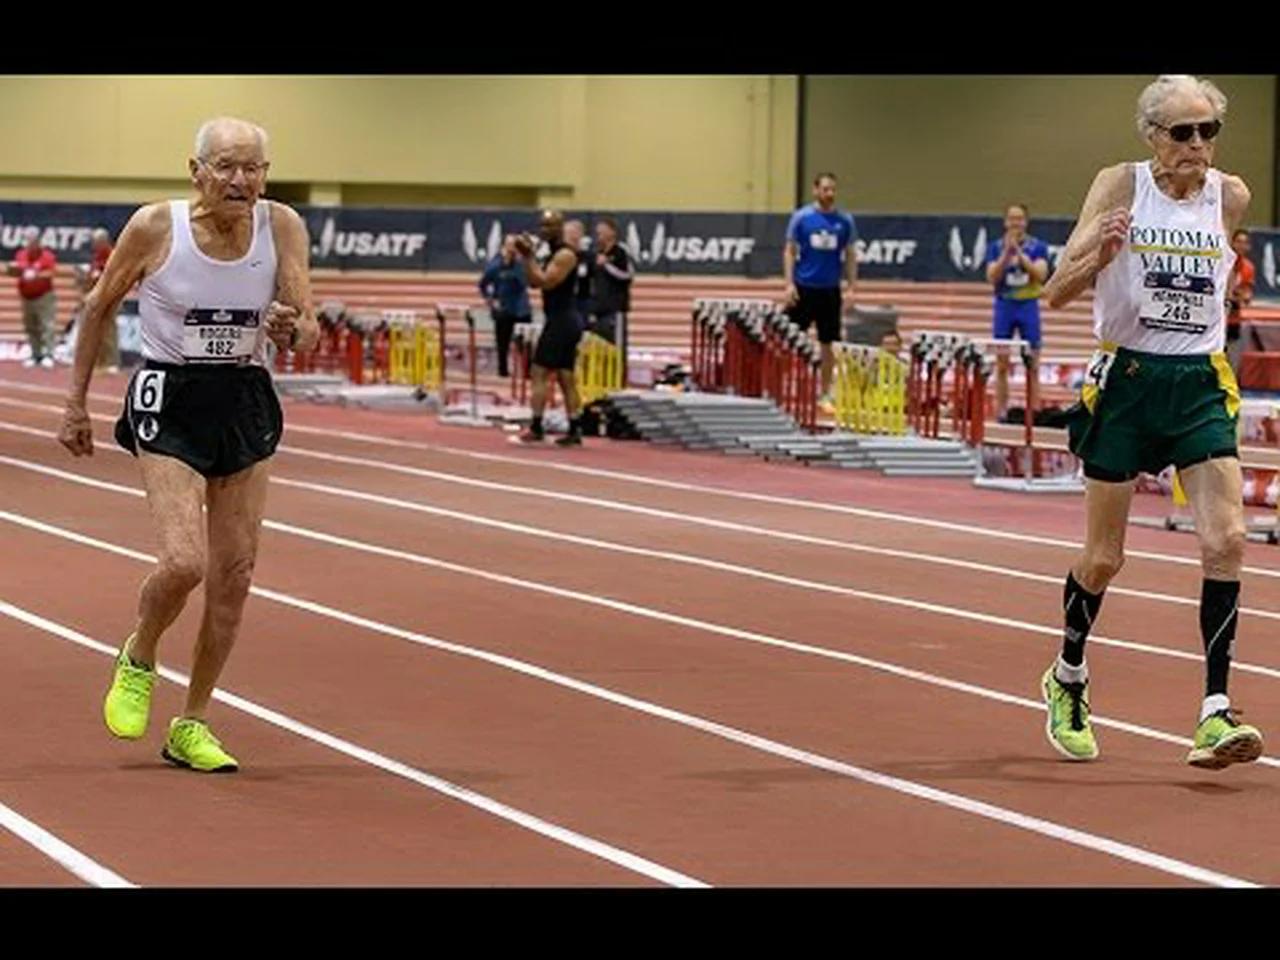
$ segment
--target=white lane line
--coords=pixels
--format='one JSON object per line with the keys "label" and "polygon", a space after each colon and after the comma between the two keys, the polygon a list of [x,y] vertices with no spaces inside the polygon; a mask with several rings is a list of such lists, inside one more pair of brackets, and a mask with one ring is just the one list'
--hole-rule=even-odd
{"label": "white lane line", "polygon": [[[638,553],[822,592],[1046,636],[1060,637],[1061,628],[930,602],[786,576],[739,565],[697,557],[574,537],[575,542],[631,553]],[[262,524],[268,529],[429,566],[539,592],[549,593],[573,600],[715,632],[731,628],[646,607],[459,564],[424,555],[394,550],[269,519]],[[92,487],[138,497],[146,496],[141,490],[28,461],[0,455],[0,463]],[[1091,635],[1090,643],[1201,664],[1203,655],[1100,635]],[[437,509],[362,492],[272,477],[273,482],[308,488],[320,492],[377,502],[431,513]],[[1233,667],[1243,672],[1280,679],[1280,669],[1234,660]],[[504,521],[490,521],[495,525],[509,525]],[[557,533],[556,538],[571,538]]]}
{"label": "white lane line", "polygon": [[81,880],[93,886],[103,888],[134,888],[135,884],[97,862],[10,807],[0,802],[0,825]]}
{"label": "white lane line", "polygon": [[[1122,842],[961,795],[856,766],[713,721],[639,699],[542,668],[531,663],[427,636],[273,591],[254,588],[259,595],[367,629],[489,663],[714,736],[768,754],[1056,840],[1188,880],[1214,886],[1238,888],[1259,886],[1252,882]],[[361,748],[220,690],[213,695],[226,704],[378,767],[512,820],[511,808]],[[62,625],[0,600],[0,612],[109,657],[116,655],[114,649]],[[702,886],[700,882],[624,853],[630,870],[661,870],[663,882],[679,886]],[[584,850],[581,836],[554,826],[554,838]],[[596,849],[588,850],[622,865],[615,849],[590,840]],[[520,825],[551,835],[544,822],[523,813]],[[161,667],[161,674],[175,683],[185,683],[185,676]],[[93,538],[76,538],[79,543]]]}
{"label": "white lane line", "polygon": [[[1084,545],[1079,541],[1008,531],[881,510],[821,502],[801,497],[784,497],[659,478],[619,471],[488,453],[384,437],[357,432],[314,427],[290,423],[285,432],[296,432],[330,438],[335,437],[375,445],[434,453],[443,453],[470,459],[546,469],[581,475],[611,479],[641,485],[886,521],[894,523],[940,529],[983,537],[1044,545],[1077,551]],[[1180,565],[1200,567],[1199,558],[1126,548],[1126,556]],[[64,395],[65,391],[0,379],[0,385],[45,394]],[[1243,571],[1260,576],[1280,578],[1280,569],[1245,565]],[[102,394],[90,394],[91,398],[118,404],[119,398]],[[62,407],[34,404],[30,406],[62,413]],[[0,401],[22,406],[21,401],[6,401],[0,397]],[[116,418],[97,415],[105,421]]]}
{"label": "white lane line", "polygon": [[[481,479],[398,463],[331,453],[282,443],[277,450],[285,454],[378,470],[493,491],[560,501],[593,508],[629,513],[671,521],[773,539],[867,554],[934,564],[1059,585],[1062,577],[938,555],[869,545],[673,511],[595,496],[587,496]],[[1109,593],[1195,606],[1197,600],[1112,585]],[[1200,561],[1163,554],[1146,554],[1128,549],[1127,554],[1196,566]],[[54,406],[0,398],[0,404],[55,412]],[[50,436],[34,429],[6,421],[0,423],[0,428],[20,432]],[[1280,613],[1246,607],[1240,612],[1280,621]],[[1254,574],[1280,577],[1280,572],[1246,565],[1242,570]],[[93,418],[102,421],[114,421],[105,415],[91,414]],[[121,452],[117,447],[107,444],[104,449]]]}
{"label": "white lane line", "polygon": [[[703,882],[642,857],[553,823],[379,753],[360,746],[226,691],[215,689],[213,698],[235,709],[351,758],[427,788],[555,841],[665,884],[678,887],[706,887]],[[116,649],[70,628],[0,599],[0,613],[112,659],[116,656]],[[187,675],[159,666],[158,675],[180,686],[188,686]],[[155,558],[117,547],[112,552],[152,562]]]}
{"label": "white lane line", "polygon": [[[640,617],[785,650],[853,664],[941,687],[1039,711],[1044,707],[1037,701],[847,652],[750,631],[593,594],[589,594],[493,572],[268,519],[263,526],[276,531],[351,550],[474,577],[505,585],[597,606]],[[85,544],[155,562],[155,558],[0,509],[0,518]],[[142,498],[146,495],[141,490],[0,456],[0,462],[27,466],[45,474],[92,487]],[[1191,739],[1096,714],[1090,716],[1094,725],[1113,728],[1180,746],[1190,746]],[[1173,657],[1179,652],[1110,640],[1110,644]],[[1280,759],[1262,756],[1257,763],[1280,768]],[[1233,664],[1265,675],[1271,669],[1249,664]],[[1034,632],[1057,630],[1030,624]],[[1201,659],[1189,654],[1178,654],[1177,659]],[[265,595],[261,588],[254,586],[250,592]],[[999,624],[1004,618],[991,618]]]}

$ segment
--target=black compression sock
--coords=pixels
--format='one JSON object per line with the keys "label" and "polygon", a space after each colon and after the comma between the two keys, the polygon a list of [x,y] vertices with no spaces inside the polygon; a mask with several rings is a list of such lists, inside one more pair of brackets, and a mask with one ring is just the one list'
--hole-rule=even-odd
{"label": "black compression sock", "polygon": [[1069,571],[1064,590],[1064,616],[1065,624],[1062,657],[1063,662],[1071,666],[1079,666],[1083,663],[1085,642],[1096,618],[1102,601],[1103,593],[1094,594],[1087,591],[1076,581],[1073,573]]}
{"label": "black compression sock", "polygon": [[1206,696],[1217,694],[1226,694],[1230,663],[1234,652],[1234,645],[1238,616],[1240,582],[1208,579],[1203,580],[1200,610],[1200,622],[1206,657]]}

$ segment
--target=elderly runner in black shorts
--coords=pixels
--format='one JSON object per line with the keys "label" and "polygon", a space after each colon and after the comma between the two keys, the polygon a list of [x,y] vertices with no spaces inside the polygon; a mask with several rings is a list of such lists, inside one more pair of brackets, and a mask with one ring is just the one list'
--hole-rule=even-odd
{"label": "elderly runner in black shorts", "polygon": [[84,404],[104,329],[129,291],[138,285],[144,365],[131,379],[115,434],[118,443],[136,454],[159,542],[158,566],[142,585],[137,626],[121,648],[103,710],[108,729],[119,738],[138,739],[147,729],[159,638],[180,614],[192,589],[204,581],[205,603],[184,711],[170,723],[162,755],[173,764],[200,771],[234,771],[239,765],[214,736],[205,719],[213,689],[235,641],[250,585],[265,504],[269,461],[281,436],[282,415],[266,365],[268,339],[279,348],[309,349],[319,338],[309,290],[307,229],[296,211],[262,197],[268,168],[265,131],[245,121],[223,118],[201,125],[189,167],[196,198],[142,206],[129,220],[101,278],[87,298],[60,441],[76,456],[93,454],[92,426]]}

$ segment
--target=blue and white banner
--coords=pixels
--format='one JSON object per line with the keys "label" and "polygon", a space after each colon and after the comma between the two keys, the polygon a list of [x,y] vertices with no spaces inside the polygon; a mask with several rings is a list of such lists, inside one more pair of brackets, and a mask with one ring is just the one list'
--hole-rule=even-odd
{"label": "blue and white banner", "polygon": [[[299,206],[312,238],[312,265],[325,268],[478,272],[499,247],[505,233],[536,230],[538,211],[530,209],[400,209]],[[780,276],[787,214],[679,213],[644,211],[611,213],[641,272],[671,275]],[[980,267],[987,244],[1003,235],[1000,216],[921,216],[860,214],[854,211],[858,233],[856,244],[860,277],[925,281],[980,280]],[[100,225],[117,237],[135,207],[131,205],[0,202],[0,258],[9,259],[22,242],[23,229],[34,224],[42,230],[42,241],[65,262],[87,262],[90,254],[90,232]],[[1253,230],[1252,254],[1258,275],[1257,295],[1264,297],[1280,296],[1277,259],[1280,254],[1280,230]],[[1053,266],[1065,243],[1073,223],[1065,219],[1033,219],[1030,232],[1047,243]],[[590,237],[595,222],[606,211],[568,210],[565,215],[583,220]]]}

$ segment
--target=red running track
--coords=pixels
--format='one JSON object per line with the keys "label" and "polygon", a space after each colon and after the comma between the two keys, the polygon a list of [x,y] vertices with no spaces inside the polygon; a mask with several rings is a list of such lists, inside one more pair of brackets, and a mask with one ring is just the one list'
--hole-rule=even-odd
{"label": "red running track", "polygon": [[[37,885],[126,882],[142,885],[1203,885],[1280,881],[1280,758],[1212,774],[1182,764],[1201,694],[1195,542],[1188,535],[1132,528],[1130,561],[1107,598],[1090,652],[1102,760],[1085,766],[1060,760],[1045,741],[1037,679],[1056,651],[1062,578],[1081,528],[1081,500],[978,491],[961,480],[903,480],[723,458],[600,440],[574,451],[514,449],[498,431],[440,427],[432,418],[286,403],[286,438],[276,460],[254,593],[211,720],[244,769],[234,777],[203,777],[170,768],[158,758],[163,726],[181,703],[177,684],[161,682],[149,735],[139,744],[112,740],[99,717],[113,649],[128,631],[153,540],[134,462],[109,440],[124,377],[95,382],[98,454],[76,462],[53,442],[65,374],[0,369],[0,627],[11,728],[0,780],[0,884]],[[1265,732],[1279,730],[1280,552],[1251,544],[1232,697]],[[164,641],[161,664],[185,673],[201,603],[196,597]],[[71,862],[10,832],[14,815],[36,824],[84,859]]]}

